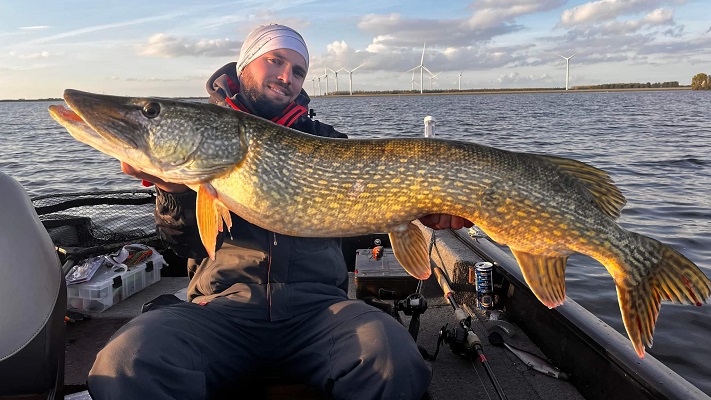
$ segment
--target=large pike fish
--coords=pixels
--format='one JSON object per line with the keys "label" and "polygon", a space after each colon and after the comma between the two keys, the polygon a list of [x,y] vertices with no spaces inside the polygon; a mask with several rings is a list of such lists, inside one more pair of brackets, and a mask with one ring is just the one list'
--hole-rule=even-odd
{"label": "large pike fish", "polygon": [[565,298],[565,270],[567,258],[576,251],[602,262],[614,279],[624,324],[638,356],[644,357],[645,344],[650,347],[661,300],[700,305],[710,296],[709,280],[696,265],[675,250],[651,238],[625,230],[615,223],[626,200],[605,172],[580,162],[563,158],[512,152],[461,141],[425,138],[356,140],[332,139],[308,135],[241,112],[214,105],[155,98],[128,98],[66,90],[63,97],[72,110],[59,106],[50,106],[50,115],[79,140],[107,154],[166,181],[185,184],[197,192],[197,214],[200,236],[210,255],[214,258],[216,233],[231,223],[229,210],[259,226],[278,233],[307,237],[341,237],[388,231],[396,258],[410,274],[423,280],[430,275],[430,264],[424,235],[412,221],[429,213],[447,213],[471,220],[494,240],[511,248],[529,286],[541,302],[551,308],[562,304]]}

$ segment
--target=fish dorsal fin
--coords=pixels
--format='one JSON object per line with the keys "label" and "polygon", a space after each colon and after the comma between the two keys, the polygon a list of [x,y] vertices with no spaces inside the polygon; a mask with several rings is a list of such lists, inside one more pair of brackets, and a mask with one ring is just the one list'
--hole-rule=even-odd
{"label": "fish dorsal fin", "polygon": [[549,308],[553,308],[563,303],[565,299],[565,269],[568,256],[548,256],[534,255],[523,251],[511,249],[518,263],[526,281],[532,291],[541,302]]}
{"label": "fish dorsal fin", "polygon": [[420,228],[411,222],[401,225],[389,232],[389,236],[394,255],[398,261],[409,274],[418,279],[423,280],[429,278],[431,271],[430,261],[427,249],[427,243]]}
{"label": "fish dorsal fin", "polygon": [[605,171],[579,161],[570,159],[548,156],[542,156],[568,174],[578,179],[589,192],[592,196],[597,206],[607,215],[615,219],[619,218],[622,209],[626,203],[626,199],[620,190],[613,182],[611,178]]}
{"label": "fish dorsal fin", "polygon": [[215,259],[216,245],[218,232],[222,232],[223,228],[222,219],[227,224],[228,230],[231,229],[232,223],[231,216],[228,209],[224,205],[217,197],[215,189],[209,184],[201,184],[198,189],[197,193],[196,216],[200,237],[210,259]]}

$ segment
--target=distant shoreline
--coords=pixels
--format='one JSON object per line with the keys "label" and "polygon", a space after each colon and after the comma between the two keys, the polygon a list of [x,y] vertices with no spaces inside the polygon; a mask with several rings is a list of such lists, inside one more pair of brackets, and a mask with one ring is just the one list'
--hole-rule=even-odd
{"label": "distant shoreline", "polygon": [[365,97],[370,96],[417,96],[440,95],[474,95],[497,94],[525,94],[548,93],[571,93],[594,92],[621,92],[644,91],[663,91],[686,90],[691,90],[690,86],[680,87],[658,88],[629,88],[607,89],[571,89],[566,91],[565,89],[473,89],[461,90],[433,91],[421,93],[417,92],[407,91],[389,93],[385,92],[359,92],[352,95],[346,94],[333,94],[317,96],[310,96],[314,98],[356,97],[355,96]]}
{"label": "distant shoreline", "polygon": [[[678,86],[680,87],[658,88],[629,88],[607,89],[572,89],[568,90],[560,89],[474,89],[456,90],[426,91],[422,93],[407,90],[387,92],[376,91],[370,92],[358,92],[351,95],[347,94],[310,95],[313,98],[361,97],[376,96],[420,96],[443,95],[472,95],[495,94],[525,94],[548,93],[570,93],[593,92],[621,92],[644,91],[662,91],[691,90],[691,86]],[[63,98],[43,98],[41,99],[0,99],[0,102],[33,102],[56,101],[63,101]],[[177,99],[196,99],[203,100],[208,98],[206,95],[201,97],[171,97]]]}

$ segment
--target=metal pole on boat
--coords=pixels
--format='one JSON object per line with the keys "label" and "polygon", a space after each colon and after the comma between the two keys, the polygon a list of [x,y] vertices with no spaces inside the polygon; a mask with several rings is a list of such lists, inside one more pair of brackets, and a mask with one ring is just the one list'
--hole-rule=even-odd
{"label": "metal pole on boat", "polygon": [[434,137],[435,135],[435,125],[436,121],[434,117],[430,116],[426,116],[424,119],[424,125],[425,127],[424,132],[424,136],[429,138],[430,137]]}
{"label": "metal pole on boat", "polygon": [[495,376],[493,371],[483,351],[479,337],[471,328],[471,318],[458,304],[454,296],[454,291],[452,290],[447,277],[440,267],[436,266],[433,269],[438,282],[443,291],[445,299],[450,303],[454,310],[455,316],[466,333],[466,340],[469,350],[476,352],[477,355],[492,383],[498,395],[501,400],[507,400],[507,397]]}

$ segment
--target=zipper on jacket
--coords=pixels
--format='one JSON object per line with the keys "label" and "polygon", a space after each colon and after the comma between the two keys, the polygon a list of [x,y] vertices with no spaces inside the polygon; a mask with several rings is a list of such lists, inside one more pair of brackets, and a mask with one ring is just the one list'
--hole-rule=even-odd
{"label": "zipper on jacket", "polygon": [[271,266],[273,258],[273,247],[277,245],[276,234],[272,232],[273,238],[273,243],[269,243],[269,248],[268,257],[269,257],[267,265],[267,282],[266,286],[268,307],[268,320],[272,321],[271,320],[272,301],[271,280]]}

